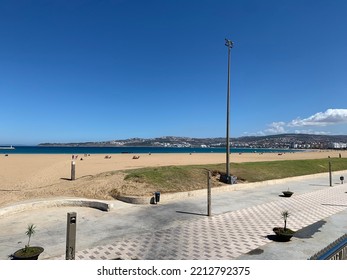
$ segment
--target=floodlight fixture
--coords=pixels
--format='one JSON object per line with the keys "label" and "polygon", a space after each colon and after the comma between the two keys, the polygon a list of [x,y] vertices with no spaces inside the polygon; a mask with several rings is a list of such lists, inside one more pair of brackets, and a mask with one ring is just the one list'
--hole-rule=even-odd
{"label": "floodlight fixture", "polygon": [[233,47],[233,42],[231,40],[225,39],[225,47],[226,45],[229,49]]}

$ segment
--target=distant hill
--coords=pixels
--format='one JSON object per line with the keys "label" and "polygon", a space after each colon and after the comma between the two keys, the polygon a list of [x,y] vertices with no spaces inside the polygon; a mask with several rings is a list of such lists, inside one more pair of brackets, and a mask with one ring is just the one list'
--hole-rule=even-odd
{"label": "distant hill", "polygon": [[[334,143],[347,143],[347,135],[325,135],[303,134],[276,134],[278,135],[256,136],[247,136],[229,139],[232,147],[268,148],[329,148]],[[147,147],[226,147],[226,142],[225,137],[209,138],[195,138],[187,137],[165,136],[166,137],[150,138],[133,138],[121,140],[114,140],[98,142],[63,143],[42,143],[38,146],[81,146],[86,147],[90,146],[105,147],[134,147],[138,146]]]}

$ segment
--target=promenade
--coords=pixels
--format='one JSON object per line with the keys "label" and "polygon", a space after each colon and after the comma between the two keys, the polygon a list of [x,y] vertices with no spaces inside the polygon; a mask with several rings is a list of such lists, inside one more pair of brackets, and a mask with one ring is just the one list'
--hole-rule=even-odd
{"label": "promenade", "polygon": [[[240,183],[238,190],[218,193],[212,192],[212,217],[207,216],[207,195],[202,195],[165,201],[165,194],[158,205],[136,205],[115,201],[110,213],[91,208],[73,207],[65,207],[38,209],[0,217],[0,259],[5,259],[16,250],[24,246],[27,240],[25,234],[27,224],[34,223],[38,228],[30,244],[42,246],[46,249],[39,259],[65,259],[66,212],[77,212],[77,229],[76,260],[95,259],[116,259],[169,260],[266,259],[302,260],[310,257],[347,232],[347,184],[341,184],[339,179],[341,175],[347,177],[347,171],[333,173],[333,187],[329,186],[328,174],[303,177],[242,189]],[[272,227],[284,225],[280,213],[287,209],[290,213],[287,226],[298,231],[291,241],[286,243],[272,241]],[[295,193],[291,198],[280,197],[282,191],[289,189]]]}

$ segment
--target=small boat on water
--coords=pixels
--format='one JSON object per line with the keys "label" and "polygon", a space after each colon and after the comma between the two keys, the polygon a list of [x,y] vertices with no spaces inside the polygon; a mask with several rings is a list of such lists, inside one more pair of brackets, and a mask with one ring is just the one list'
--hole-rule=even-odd
{"label": "small boat on water", "polygon": [[15,149],[12,145],[8,147],[0,147],[0,150],[14,150]]}

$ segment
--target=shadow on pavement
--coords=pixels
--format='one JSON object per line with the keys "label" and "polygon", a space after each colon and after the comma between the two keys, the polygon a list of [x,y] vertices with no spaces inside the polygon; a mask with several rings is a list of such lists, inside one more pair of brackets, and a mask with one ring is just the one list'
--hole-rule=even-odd
{"label": "shadow on pavement", "polygon": [[187,214],[194,215],[205,216],[209,216],[206,214],[196,213],[181,211],[176,211],[176,213]]}

